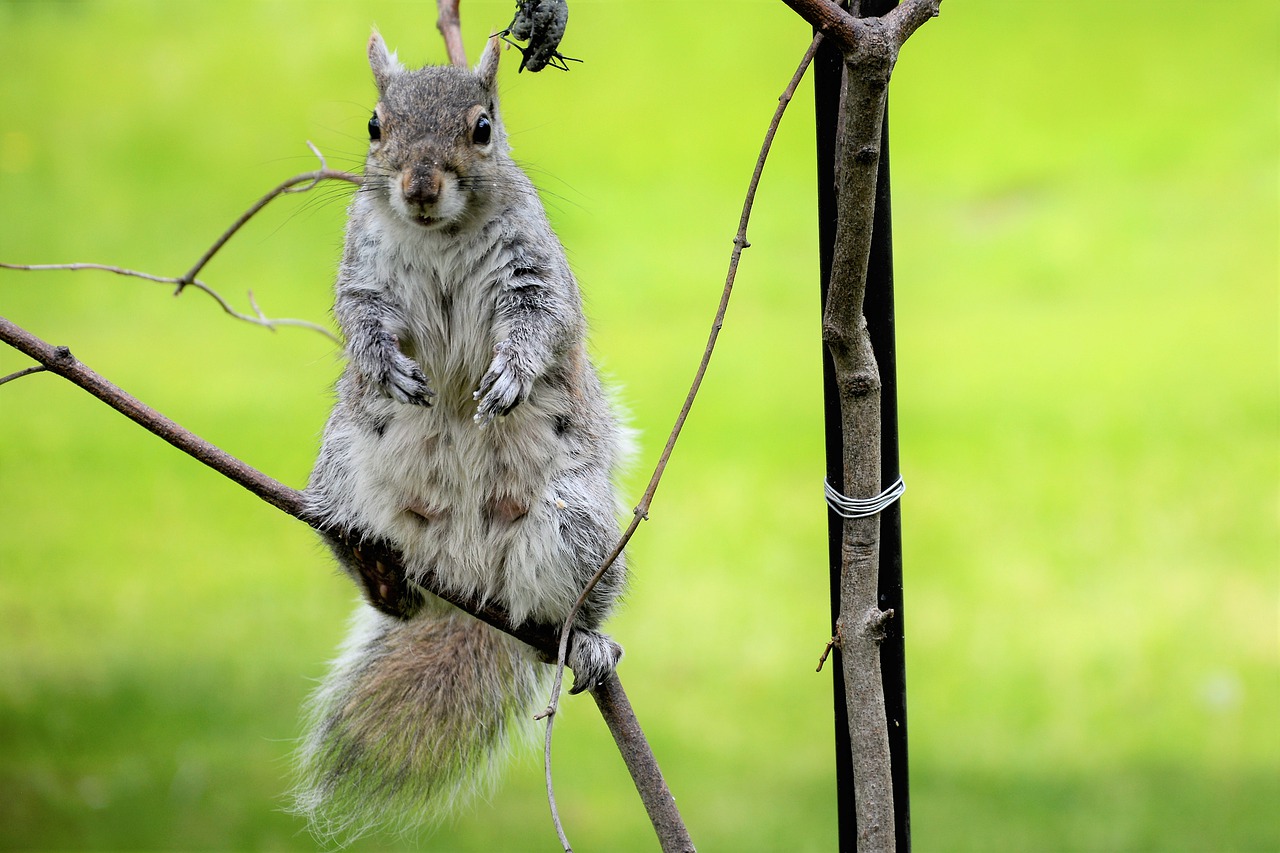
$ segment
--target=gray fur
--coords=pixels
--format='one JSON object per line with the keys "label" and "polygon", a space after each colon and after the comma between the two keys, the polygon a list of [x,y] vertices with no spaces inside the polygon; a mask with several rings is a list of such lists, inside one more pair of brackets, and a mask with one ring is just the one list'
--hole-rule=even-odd
{"label": "gray fur", "polygon": [[[558,624],[619,536],[611,477],[626,443],[586,352],[580,293],[535,190],[509,156],[496,98],[497,42],[492,40],[475,73],[447,66],[406,72],[375,32],[368,52],[379,94],[380,140],[371,144],[363,185],[351,205],[334,309],[346,339],[347,364],[306,494],[310,512],[335,534],[331,543],[343,567],[359,580],[362,571],[350,541],[383,541],[403,555],[410,587],[427,575],[460,593],[503,604],[515,622]],[[425,593],[397,619],[364,604],[340,657],[312,701],[310,733],[299,756],[303,777],[296,804],[320,832],[348,837],[371,826],[436,819],[475,786],[503,750],[510,729],[530,714],[546,669],[522,645]],[[621,651],[596,628],[621,592],[625,571],[620,560],[603,579],[580,615],[571,658],[579,685],[588,686],[609,675]],[[476,128],[480,116],[491,124],[486,140]]]}

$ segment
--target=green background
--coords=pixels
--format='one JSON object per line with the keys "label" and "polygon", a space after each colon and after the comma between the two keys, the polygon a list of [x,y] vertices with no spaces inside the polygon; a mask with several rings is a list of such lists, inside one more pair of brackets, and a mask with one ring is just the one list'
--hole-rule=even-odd
{"label": "green background", "polygon": [[[1280,785],[1277,291],[1280,7],[1273,3],[952,0],[905,47],[891,90],[895,225],[913,838],[916,850],[1278,850]],[[339,641],[355,595],[309,532],[54,377],[32,376],[0,388],[0,848],[314,849],[303,825],[283,812],[299,706]],[[632,554],[633,590],[610,629],[629,651],[620,673],[701,850],[833,850],[835,834],[829,677],[812,672],[828,634],[811,100],[807,81],[788,114],[764,177],[736,294],[706,386]],[[256,197],[287,176],[313,168],[309,139],[337,166],[358,166],[373,96],[363,46],[374,23],[409,62],[443,59],[431,2],[8,2],[0,7],[0,261],[97,261],[176,276]],[[634,504],[691,379],[718,297],[746,182],[772,108],[808,41],[807,27],[780,2],[575,2],[564,52],[587,60],[570,73],[518,74],[509,53],[500,79],[515,152],[540,185],[586,294],[596,354],[643,436],[623,500]],[[340,364],[332,343],[310,331],[267,331],[225,318],[205,295],[94,273],[0,273],[0,313],[59,345],[188,427],[287,483],[304,484]],[[336,185],[279,201],[213,261],[203,277],[244,309],[250,289],[267,314],[327,321],[348,187]],[[593,706],[569,699],[555,739],[558,800],[570,838],[581,851],[654,849],[641,806]],[[425,840],[371,839],[360,849],[555,850],[534,749],[498,788]],[[514,4],[465,0],[462,14],[471,55]],[[6,348],[0,375],[29,363]]]}

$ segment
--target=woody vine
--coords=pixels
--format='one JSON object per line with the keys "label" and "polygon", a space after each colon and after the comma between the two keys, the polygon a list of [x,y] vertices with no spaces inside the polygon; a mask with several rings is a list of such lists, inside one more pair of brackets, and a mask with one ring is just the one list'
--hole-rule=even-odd
{"label": "woody vine", "polygon": [[[861,18],[858,0],[845,9],[829,0],[784,0],[816,33],[779,102],[751,178],[719,304],[693,382],[630,523],[600,574],[647,518],[664,471],[703,380],[725,316],[741,254],[747,246],[747,224],[768,151],[786,106],[821,41],[836,44],[845,59],[838,151],[836,251],[822,323],[822,338],[835,366],[843,433],[843,481],[836,490],[853,499],[880,494],[880,380],[862,314],[887,86],[902,45],[924,22],[938,14],[941,0],[907,0],[882,17]],[[832,642],[841,653],[853,754],[859,850],[894,850],[894,819],[883,695],[880,680],[879,642],[892,611],[881,611],[876,598],[879,519],[874,514],[844,521],[839,616]],[[36,365],[0,378],[1,384],[44,371],[61,376],[282,511],[316,527],[304,510],[301,493],[257,471],[135,399],[77,360],[67,347],[52,345],[0,316],[0,340],[31,358]],[[590,691],[629,769],[664,850],[693,850],[693,844],[616,674]],[[204,292],[235,318],[271,328],[285,324],[324,329],[306,321],[268,318],[250,298],[252,313],[240,312],[199,276],[207,264],[262,208],[281,195],[307,191],[328,180],[360,185],[358,175],[330,169],[320,156],[320,168],[285,180],[252,205],[182,276],[166,277],[100,264],[0,265],[7,270],[98,270]],[[573,613],[558,633],[513,624],[498,604],[467,600],[428,585],[432,592],[481,620],[529,644],[562,667],[572,635]],[[439,26],[451,63],[464,65],[457,0],[439,0]],[[549,762],[552,728],[560,687],[560,675],[545,712],[548,792],[557,831],[566,851],[570,845],[556,812]],[[400,556],[388,550],[376,556],[394,569]]]}

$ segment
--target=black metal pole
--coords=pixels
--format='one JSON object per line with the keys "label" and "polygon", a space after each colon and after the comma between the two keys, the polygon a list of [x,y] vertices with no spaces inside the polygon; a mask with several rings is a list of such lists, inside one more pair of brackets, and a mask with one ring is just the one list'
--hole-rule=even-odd
{"label": "black metal pole", "polygon": [[[887,636],[880,649],[893,784],[896,849],[901,853],[910,851],[910,830],[900,504],[896,503],[882,513],[879,560],[879,596],[881,609],[894,609],[895,617],[886,624]],[[899,457],[890,198],[888,111],[886,106],[864,311],[881,378],[882,486],[888,486],[899,477]],[[836,206],[835,167],[842,67],[841,51],[825,43],[814,60],[821,304],[825,306],[836,232]],[[842,669],[838,648],[829,664],[833,675],[839,838],[841,852],[858,849],[851,750]],[[831,360],[823,347],[823,360],[827,477],[832,483],[843,483],[841,416]],[[832,627],[838,615],[843,519],[829,511],[829,549]],[[896,0],[864,0],[863,15],[880,16],[898,4]]]}

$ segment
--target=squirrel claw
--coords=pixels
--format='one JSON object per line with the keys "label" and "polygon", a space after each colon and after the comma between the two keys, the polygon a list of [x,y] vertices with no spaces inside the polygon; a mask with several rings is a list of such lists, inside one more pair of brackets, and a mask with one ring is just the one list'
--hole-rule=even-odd
{"label": "squirrel claw", "polygon": [[482,428],[492,422],[496,416],[508,414],[528,396],[532,382],[522,376],[515,359],[511,355],[511,345],[509,341],[504,341],[495,346],[493,361],[473,395],[478,402],[475,420]]}
{"label": "squirrel claw", "polygon": [[426,377],[418,365],[406,356],[400,355],[386,375],[384,381],[384,386],[389,396],[401,403],[420,405],[428,407],[432,405],[431,398],[436,396],[435,392],[429,387]]}
{"label": "squirrel claw", "polygon": [[606,635],[595,631],[578,629],[574,631],[568,657],[567,663],[574,672],[574,681],[569,693],[574,696],[592,688],[611,677],[623,654],[623,648]]}

